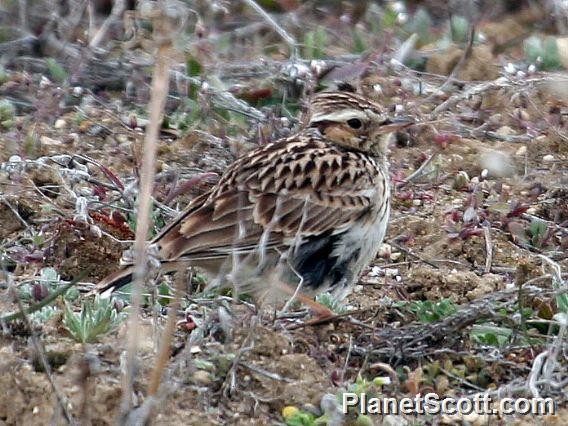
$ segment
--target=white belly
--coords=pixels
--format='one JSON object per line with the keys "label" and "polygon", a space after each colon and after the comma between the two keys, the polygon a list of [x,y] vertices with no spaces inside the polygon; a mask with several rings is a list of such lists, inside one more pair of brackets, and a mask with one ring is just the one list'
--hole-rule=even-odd
{"label": "white belly", "polygon": [[375,219],[353,226],[345,235],[342,241],[342,247],[338,247],[336,253],[339,257],[338,262],[346,261],[351,258],[350,262],[350,271],[352,275],[350,282],[345,282],[344,284],[333,289],[334,296],[341,299],[348,295],[353,285],[357,280],[361,272],[375,257],[383,241],[387,228],[390,211],[389,205],[387,203],[386,210],[383,215],[378,212]]}

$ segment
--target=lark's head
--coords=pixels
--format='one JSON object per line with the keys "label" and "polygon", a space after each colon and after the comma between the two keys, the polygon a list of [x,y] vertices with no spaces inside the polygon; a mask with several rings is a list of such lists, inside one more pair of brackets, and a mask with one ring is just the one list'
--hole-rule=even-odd
{"label": "lark's head", "polygon": [[411,119],[405,118],[391,118],[379,104],[361,95],[345,92],[323,92],[314,96],[309,105],[308,120],[307,127],[316,128],[330,141],[346,148],[365,152],[378,157],[385,158],[388,151],[388,135],[413,123]]}

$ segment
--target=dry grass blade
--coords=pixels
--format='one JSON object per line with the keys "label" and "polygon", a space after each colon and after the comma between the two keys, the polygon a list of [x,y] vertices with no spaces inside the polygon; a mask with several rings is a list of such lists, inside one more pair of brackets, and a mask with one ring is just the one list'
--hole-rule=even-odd
{"label": "dry grass blade", "polygon": [[[129,334],[127,352],[127,370],[124,382],[122,409],[122,417],[126,418],[131,406],[131,400],[133,381],[133,373],[138,344],[139,313],[141,304],[143,283],[146,275],[147,249],[147,244],[146,240],[150,226],[150,210],[155,171],[156,148],[162,116],[168,91],[172,48],[173,50],[174,24],[177,20],[169,14],[170,10],[166,10],[168,4],[164,3],[152,9],[152,16],[155,27],[155,39],[159,44],[157,49],[156,60],[152,81],[151,96],[149,107],[149,122],[143,148],[144,153],[141,173],[139,203],[137,218],[136,238],[134,246],[135,254],[135,263],[132,298],[132,309],[128,326]],[[176,3],[179,15],[183,16],[180,4]]]}
{"label": "dry grass blade", "polygon": [[277,32],[290,47],[292,50],[293,57],[296,55],[297,48],[297,44],[294,38],[287,33],[271,16],[264,11],[265,10],[253,0],[244,0],[244,2],[256,11],[259,15],[263,17],[268,24]]}

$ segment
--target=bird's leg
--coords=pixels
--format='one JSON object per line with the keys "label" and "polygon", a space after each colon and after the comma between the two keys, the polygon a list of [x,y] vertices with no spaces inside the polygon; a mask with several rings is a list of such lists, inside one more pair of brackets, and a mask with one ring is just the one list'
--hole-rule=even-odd
{"label": "bird's leg", "polygon": [[277,282],[271,284],[275,286],[279,291],[292,297],[293,297],[305,305],[315,314],[315,318],[307,322],[306,325],[314,325],[326,322],[336,317],[336,314],[327,307],[317,302],[312,298],[294,289],[278,280]]}

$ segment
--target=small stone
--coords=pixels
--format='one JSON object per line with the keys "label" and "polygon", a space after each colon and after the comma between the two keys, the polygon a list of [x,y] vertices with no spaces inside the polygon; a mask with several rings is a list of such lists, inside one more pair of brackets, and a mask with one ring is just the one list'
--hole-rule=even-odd
{"label": "small stone", "polygon": [[316,407],[315,405],[308,403],[304,404],[301,407],[303,411],[308,412],[318,417],[322,415],[322,413],[319,407]]}
{"label": "small stone", "polygon": [[209,385],[212,381],[209,373],[205,371],[201,370],[197,370],[193,375],[192,378],[195,383],[200,385],[205,386]]}
{"label": "small stone", "polygon": [[370,276],[374,277],[378,277],[383,275],[382,268],[378,266],[373,266],[371,269],[371,271],[369,273]]}
{"label": "small stone", "polygon": [[514,111],[513,115],[519,119],[523,121],[529,121],[531,117],[530,116],[526,110],[522,108],[518,108]]}
{"label": "small stone", "polygon": [[395,268],[385,268],[384,271],[385,276],[390,277],[394,277],[398,275],[399,273],[399,269]]}
{"label": "small stone", "polygon": [[51,85],[51,81],[48,78],[44,76],[42,76],[40,81],[39,86],[42,89],[44,89],[50,86]]}
{"label": "small stone", "polygon": [[543,156],[542,160],[545,162],[551,162],[555,161],[555,159],[554,155],[550,154]]}
{"label": "small stone", "polygon": [[448,389],[450,384],[448,379],[445,375],[441,375],[436,377],[435,382],[435,388],[438,394],[440,395],[444,394],[447,389]]}
{"label": "small stone", "polygon": [[497,114],[493,114],[493,115],[489,117],[489,123],[495,126],[496,126],[502,123],[503,119],[502,115],[498,113]]}
{"label": "small stone", "polygon": [[380,246],[378,253],[378,256],[382,258],[389,258],[391,254],[392,250],[392,246],[388,244],[384,243]]}
{"label": "small stone", "polygon": [[390,259],[393,261],[397,261],[401,258],[402,254],[401,252],[395,252],[391,254]]}
{"label": "small stone", "polygon": [[119,134],[115,136],[117,141],[120,143],[125,143],[129,141],[128,136],[125,134]]}
{"label": "small stone", "polygon": [[40,137],[40,143],[43,145],[50,146],[61,145],[61,141],[44,136],[46,135]]}
{"label": "small stone", "polygon": [[519,157],[524,157],[526,155],[527,151],[527,146],[525,145],[523,146],[522,146],[516,151],[515,155]]}
{"label": "small stone", "polygon": [[503,126],[496,130],[497,135],[502,136],[506,136],[515,135],[515,130],[508,126]]}
{"label": "small stone", "polygon": [[62,128],[66,127],[66,121],[63,119],[59,119],[55,121],[54,126],[55,129],[64,129]]}
{"label": "small stone", "polygon": [[412,205],[415,206],[421,206],[422,204],[422,200],[418,199],[414,199],[413,201],[412,199]]}
{"label": "small stone", "polygon": [[527,103],[526,96],[524,93],[520,92],[515,92],[511,97],[510,101],[513,106],[517,108],[522,107],[522,108],[526,108],[527,107]]}

